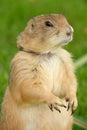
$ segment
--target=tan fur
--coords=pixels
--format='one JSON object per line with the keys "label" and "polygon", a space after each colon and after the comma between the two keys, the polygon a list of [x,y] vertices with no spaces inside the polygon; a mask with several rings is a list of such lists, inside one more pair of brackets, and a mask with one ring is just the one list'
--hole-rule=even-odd
{"label": "tan fur", "polygon": [[[71,56],[68,52],[61,48],[61,46],[72,40],[72,35],[73,31],[71,27],[68,23],[66,19],[63,15],[53,14],[49,15],[46,15],[38,16],[30,20],[30,21],[24,31],[25,32],[22,32],[18,38],[18,47],[23,49],[23,51],[19,51],[14,58],[12,62],[12,65],[9,80],[9,85],[7,88],[5,96],[2,105],[2,113],[1,126],[0,130],[71,130],[72,128],[72,122],[71,109],[76,109],[77,105],[76,90],[77,92],[77,84],[76,79],[74,73],[74,66],[72,61]],[[49,27],[45,25],[45,21],[50,21],[53,25],[53,27]],[[68,105],[69,103],[70,107],[70,108],[67,112],[67,108],[63,107]],[[67,34],[67,31],[71,33],[69,37]],[[69,98],[69,102],[64,101],[67,98]],[[62,110],[60,114],[56,109]],[[53,112],[51,111],[49,107],[52,107]]]}

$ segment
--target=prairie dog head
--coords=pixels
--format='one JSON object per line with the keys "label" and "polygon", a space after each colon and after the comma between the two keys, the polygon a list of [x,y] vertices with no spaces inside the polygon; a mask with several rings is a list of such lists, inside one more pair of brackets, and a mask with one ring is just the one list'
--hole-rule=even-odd
{"label": "prairie dog head", "polygon": [[60,46],[64,45],[72,40],[73,33],[73,29],[69,24],[64,16],[60,14],[51,14],[47,15],[43,15],[37,16],[31,19],[27,25],[27,26],[23,32],[18,36],[17,44],[19,48],[22,48],[27,51],[32,51],[42,53],[48,52],[53,50],[54,49],[58,48]]}

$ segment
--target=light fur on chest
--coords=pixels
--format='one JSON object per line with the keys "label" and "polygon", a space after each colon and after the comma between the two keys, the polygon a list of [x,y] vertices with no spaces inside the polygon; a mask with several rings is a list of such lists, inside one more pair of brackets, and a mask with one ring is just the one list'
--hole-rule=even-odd
{"label": "light fur on chest", "polygon": [[[48,58],[44,58],[42,62],[40,63],[42,67],[42,71],[41,69],[43,75],[46,86],[49,91],[54,91],[52,92],[60,91],[61,83],[60,84],[60,79],[61,73],[60,75],[61,71],[60,73],[61,67],[61,61],[60,57],[56,56],[58,55],[53,55],[52,57]],[[59,76],[59,81],[58,79]]]}

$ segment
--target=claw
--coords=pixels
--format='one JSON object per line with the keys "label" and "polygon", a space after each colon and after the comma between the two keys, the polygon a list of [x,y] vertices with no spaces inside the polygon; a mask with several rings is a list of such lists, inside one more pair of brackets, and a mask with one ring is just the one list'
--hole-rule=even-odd
{"label": "claw", "polygon": [[50,103],[49,107],[52,112],[53,112],[53,105],[51,104]]}
{"label": "claw", "polygon": [[69,100],[70,100],[67,96],[65,100],[67,101],[65,102],[69,102]]}
{"label": "claw", "polygon": [[70,103],[68,103],[68,105],[67,112],[70,108]]}
{"label": "claw", "polygon": [[[66,108],[68,108],[64,105],[58,105],[62,107]],[[55,103],[57,105],[59,104]]]}
{"label": "claw", "polygon": [[62,112],[56,107],[54,107],[55,110],[59,111],[60,114]]}
{"label": "claw", "polygon": [[71,107],[71,111],[72,111],[71,115],[73,115],[74,111],[73,109],[74,105],[74,101]]}
{"label": "claw", "polygon": [[75,114],[74,113],[74,110],[73,109],[71,115]]}
{"label": "claw", "polygon": [[64,108],[68,108],[64,105],[63,106]]}
{"label": "claw", "polygon": [[62,107],[67,108],[65,105],[59,105]]}

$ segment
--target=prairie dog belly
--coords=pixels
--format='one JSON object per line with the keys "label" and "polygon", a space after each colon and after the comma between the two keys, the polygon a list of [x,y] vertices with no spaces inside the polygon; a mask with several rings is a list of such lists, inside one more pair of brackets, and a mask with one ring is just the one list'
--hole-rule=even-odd
{"label": "prairie dog belly", "polygon": [[46,104],[42,104],[38,105],[30,107],[22,108],[20,111],[21,118],[23,121],[24,124],[25,122],[24,126],[27,127],[22,130],[64,130],[62,129],[66,130],[67,129],[67,125],[71,122],[72,122],[72,119],[71,112],[66,110],[65,108],[59,108],[61,109],[61,113],[59,113],[59,112],[55,110],[52,112]]}

